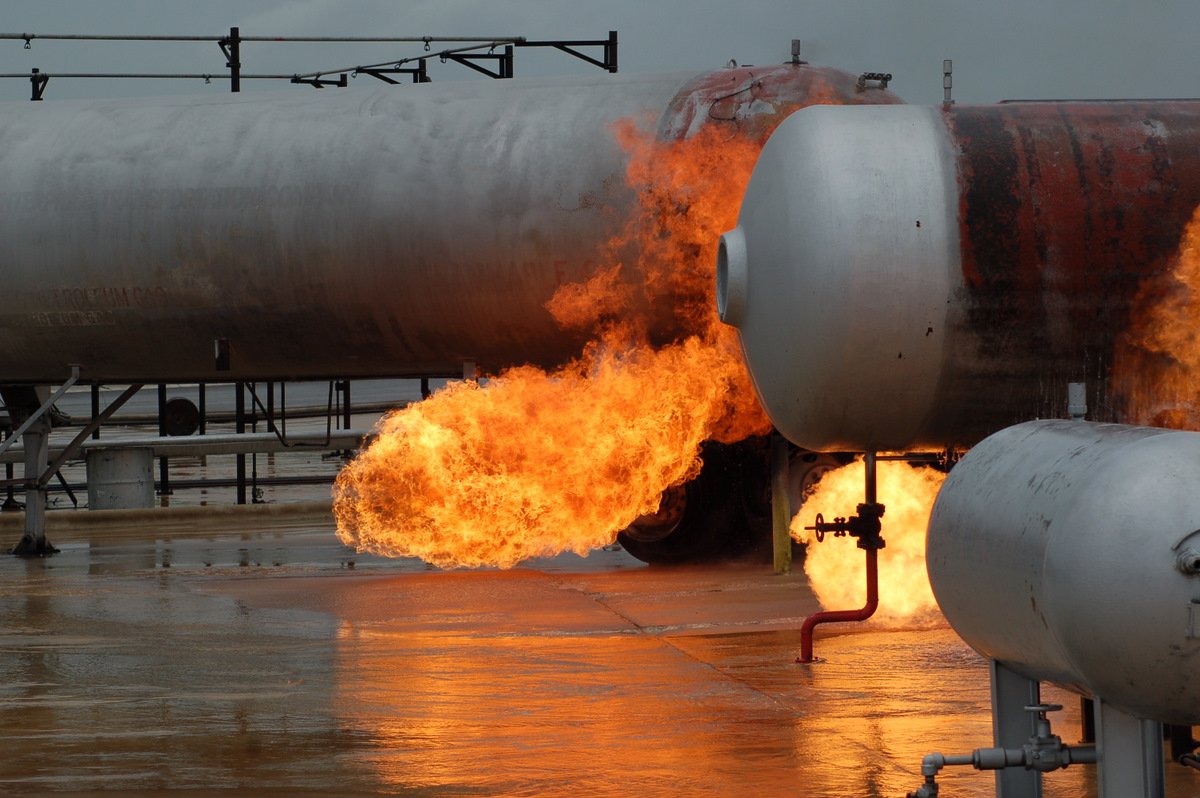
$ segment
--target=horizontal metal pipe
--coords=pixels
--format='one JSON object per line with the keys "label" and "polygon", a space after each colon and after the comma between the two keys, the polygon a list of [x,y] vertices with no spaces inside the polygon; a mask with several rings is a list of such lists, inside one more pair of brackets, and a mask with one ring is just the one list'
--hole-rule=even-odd
{"label": "horizontal metal pipe", "polygon": [[[337,450],[358,448],[371,433],[367,430],[334,430],[328,435],[324,432],[289,433],[286,444],[274,433],[230,433],[167,437],[89,439],[81,444],[81,453],[104,450],[148,448],[152,449],[155,457],[188,457],[259,453],[276,453],[306,449]],[[0,462],[21,462],[23,448],[17,445],[0,455]],[[57,456],[62,450],[61,446],[51,445],[50,456]]]}
{"label": "horizontal metal pipe", "polygon": [[[408,43],[486,41],[502,41],[506,43],[525,43],[526,37],[447,36],[389,37],[347,37],[341,36],[323,37],[269,36],[238,36],[241,42],[318,42],[341,43]],[[207,41],[218,42],[230,38],[228,34],[212,35],[136,35],[114,34],[44,34],[22,33],[0,33],[0,40],[87,40],[110,41]],[[584,45],[590,42],[577,42]],[[562,42],[569,45],[573,42]]]}
{"label": "horizontal metal pipe", "polygon": [[[86,78],[121,79],[125,78],[148,79],[204,79],[227,78],[229,73],[221,72],[197,73],[67,73],[40,71],[36,73],[29,72],[23,73],[0,73],[0,78],[18,78],[29,79],[34,77],[45,78],[69,78],[73,79]],[[257,79],[290,80],[299,76],[293,73],[285,74],[240,74],[241,79]]]}

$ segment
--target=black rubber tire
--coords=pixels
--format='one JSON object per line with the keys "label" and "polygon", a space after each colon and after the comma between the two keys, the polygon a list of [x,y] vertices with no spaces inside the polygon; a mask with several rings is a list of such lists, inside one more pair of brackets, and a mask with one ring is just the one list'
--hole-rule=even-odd
{"label": "black rubber tire", "polygon": [[632,556],[647,563],[676,565],[724,561],[742,558],[757,547],[763,536],[763,524],[769,541],[770,521],[769,502],[763,507],[761,496],[767,481],[763,439],[753,439],[730,445],[707,442],[701,452],[702,468],[698,477],[684,486],[685,504],[681,519],[666,536],[640,535],[635,527],[618,534],[618,542]]}

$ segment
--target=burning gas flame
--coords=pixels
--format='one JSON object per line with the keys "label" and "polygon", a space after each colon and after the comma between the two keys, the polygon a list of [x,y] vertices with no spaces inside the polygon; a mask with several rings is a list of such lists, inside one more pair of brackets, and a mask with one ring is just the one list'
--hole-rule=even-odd
{"label": "burning gas flame", "polygon": [[[731,138],[728,131],[708,126],[687,140],[663,143],[631,121],[618,125],[614,133],[630,155],[626,179],[639,195],[638,209],[602,254],[609,265],[583,283],[564,286],[547,305],[561,325],[595,329],[597,337],[577,359],[551,372],[528,366],[506,370],[483,384],[459,383],[381,420],[376,441],[340,473],[334,488],[338,538],[358,549],[391,556],[415,556],[440,566],[512,566],[527,558],[572,551],[582,554],[609,543],[638,516],[655,511],[663,491],[698,474],[700,444],[708,439],[732,442],[770,429],[740,357],[735,332],[719,323],[710,297],[718,235],[736,223],[737,198],[742,195],[760,146],[756,141]],[[671,308],[684,335],[657,348],[648,341],[646,319],[633,311],[640,293],[652,309]]]}
{"label": "burning gas flame", "polygon": [[1200,317],[1200,208],[1197,208],[1186,227],[1174,263],[1161,278],[1143,282],[1133,302],[1130,329],[1117,345],[1112,378],[1117,392],[1125,400],[1124,422],[1182,429],[1200,429],[1200,329],[1196,322]]}
{"label": "burning gas flame", "polygon": [[[879,607],[873,619],[889,625],[900,625],[923,621],[936,616],[937,608],[925,567],[925,535],[934,500],[945,475],[928,467],[915,468],[903,462],[882,461],[877,463],[877,492],[879,501],[885,505],[882,534],[887,546],[879,552]],[[827,537],[818,543],[805,528],[819,511],[829,520],[838,515],[849,516],[864,498],[864,466],[861,459],[847,466],[825,473],[813,487],[791,525],[792,538],[807,545],[805,571],[822,607],[829,610],[856,609],[865,605],[865,555],[852,538]]]}

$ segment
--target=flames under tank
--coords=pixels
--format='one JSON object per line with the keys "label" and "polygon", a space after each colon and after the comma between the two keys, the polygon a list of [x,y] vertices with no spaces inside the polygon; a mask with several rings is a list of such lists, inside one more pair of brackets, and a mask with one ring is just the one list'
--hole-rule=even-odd
{"label": "flames under tank", "polygon": [[933,508],[926,541],[929,579],[942,611],[960,636],[978,651],[1030,679],[1054,682],[1096,697],[1136,717],[1184,725],[1200,724],[1200,685],[1195,678],[1200,657],[1200,497],[1194,488],[1200,479],[1200,434],[1132,426],[1043,420],[1010,427],[980,442],[950,473]]}
{"label": "flames under tank", "polygon": [[[4,265],[0,294],[0,374],[6,382],[58,381],[75,362],[87,381],[450,375],[471,361],[488,370],[521,363],[554,364],[576,353],[583,339],[559,330],[544,305],[560,284],[585,279],[634,200],[622,177],[627,158],[612,133],[616,120],[631,119],[665,140],[687,137],[706,125],[723,125],[763,140],[784,115],[811,101],[897,102],[886,90],[859,91],[851,74],[801,65],[723,70],[702,75],[607,76],[582,79],[485,81],[231,97],[10,104],[0,110],[0,256]],[[676,333],[670,307],[652,307],[655,334],[666,339]],[[228,341],[229,371],[215,372],[214,340]]]}
{"label": "flames under tank", "polygon": [[765,146],[742,204],[738,227],[723,237],[718,264],[717,308],[725,321],[737,327],[760,397],[777,427],[796,444],[816,450],[893,450],[923,446],[968,445],[1014,422],[1065,415],[1068,382],[1085,382],[1093,420],[1127,421],[1127,399],[1113,383],[1114,353],[1129,327],[1136,297],[1167,279],[1185,227],[1200,201],[1200,101],[1133,101],[1125,102],[1009,103],[976,107],[812,107],[785,120]]}

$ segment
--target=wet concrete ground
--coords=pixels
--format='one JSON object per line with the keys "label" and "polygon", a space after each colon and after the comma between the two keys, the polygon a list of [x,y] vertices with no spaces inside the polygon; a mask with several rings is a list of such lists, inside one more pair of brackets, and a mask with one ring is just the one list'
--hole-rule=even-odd
{"label": "wet concrete ground", "polygon": [[[802,575],[780,577],[757,565],[668,570],[646,568],[618,550],[540,561],[510,572],[437,572],[415,561],[360,557],[338,545],[326,516],[301,509],[250,509],[195,517],[176,510],[50,527],[61,554],[46,560],[0,559],[0,792],[239,794],[562,795],[709,795],[900,796],[919,785],[920,757],[935,750],[958,754],[991,743],[986,666],[945,627],[896,631],[859,627],[817,637],[820,665],[795,665],[800,620],[817,607]],[[944,796],[991,796],[992,775],[967,771],[942,778]],[[1089,796],[1092,771],[1079,767],[1047,777],[1047,796]],[[1047,696],[1067,705],[1055,728],[1069,743],[1078,737],[1077,699],[1048,690]],[[1200,793],[1200,781],[1174,767],[1171,796]]]}

